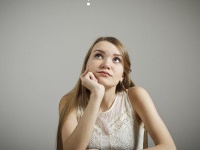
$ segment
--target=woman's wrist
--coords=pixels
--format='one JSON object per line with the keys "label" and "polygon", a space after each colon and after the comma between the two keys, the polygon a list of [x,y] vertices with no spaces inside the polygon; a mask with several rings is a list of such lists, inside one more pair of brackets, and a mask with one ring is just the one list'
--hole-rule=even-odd
{"label": "woman's wrist", "polygon": [[100,101],[101,102],[103,98],[104,94],[100,92],[91,92],[90,99],[91,100],[92,99],[96,101]]}
{"label": "woman's wrist", "polygon": [[94,96],[94,98],[102,100],[104,96],[105,91],[105,87],[102,85],[97,85],[99,86],[95,86],[91,91],[91,96]]}

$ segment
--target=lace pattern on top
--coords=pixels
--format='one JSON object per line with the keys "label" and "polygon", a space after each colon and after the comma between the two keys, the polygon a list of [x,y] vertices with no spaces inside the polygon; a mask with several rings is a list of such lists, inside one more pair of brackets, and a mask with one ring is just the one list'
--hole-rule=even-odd
{"label": "lace pattern on top", "polygon": [[[87,147],[87,149],[91,149],[112,150],[132,150],[143,149],[143,140],[144,130],[143,125],[138,122],[133,112],[134,112],[131,104],[127,94],[126,92],[121,92],[123,93],[118,93],[117,97],[116,97],[114,102],[110,109],[107,111],[99,114],[96,121],[91,138],[91,139]],[[79,113],[80,115],[82,111],[82,110],[78,109]]]}

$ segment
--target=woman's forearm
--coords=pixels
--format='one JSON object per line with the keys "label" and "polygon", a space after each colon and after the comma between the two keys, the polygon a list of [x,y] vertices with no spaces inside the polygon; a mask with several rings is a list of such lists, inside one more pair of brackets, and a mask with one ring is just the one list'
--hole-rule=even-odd
{"label": "woman's forearm", "polygon": [[73,150],[78,149],[78,150],[82,149],[86,149],[87,146],[90,140],[93,130],[94,125],[99,111],[100,103],[101,105],[101,99],[103,98],[96,96],[98,95],[91,94],[89,102],[84,112],[84,113],[80,119],[76,127],[70,136],[65,140],[63,145],[64,149],[65,150]]}

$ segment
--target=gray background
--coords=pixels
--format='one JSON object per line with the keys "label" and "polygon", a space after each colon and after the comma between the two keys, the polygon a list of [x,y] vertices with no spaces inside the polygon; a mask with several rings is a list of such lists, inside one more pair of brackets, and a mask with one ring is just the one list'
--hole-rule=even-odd
{"label": "gray background", "polygon": [[[200,74],[200,4],[200,0],[91,0],[91,7],[86,6],[86,0],[37,0],[33,1],[25,0],[0,0],[0,150],[55,150],[56,133],[58,120],[58,105],[61,97],[74,86],[79,76],[82,63],[86,52],[94,40],[100,36],[115,36],[123,42],[130,55],[132,62],[132,77],[136,84],[145,88],[150,93],[159,113],[166,124],[179,150],[189,150],[200,147],[199,140],[199,136],[200,118],[199,120]],[[151,139],[149,144],[152,145]]]}

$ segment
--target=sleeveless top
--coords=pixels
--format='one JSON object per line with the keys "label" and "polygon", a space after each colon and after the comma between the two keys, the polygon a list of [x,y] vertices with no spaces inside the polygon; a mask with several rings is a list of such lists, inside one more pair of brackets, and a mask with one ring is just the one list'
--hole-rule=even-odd
{"label": "sleeveless top", "polygon": [[[121,93],[117,93],[116,97],[110,109],[104,112],[99,113],[93,129],[93,132],[89,143],[86,149],[114,150],[134,150],[143,149],[144,135],[144,126],[142,122],[135,116],[133,108],[128,96],[127,92],[119,92]],[[82,111],[79,107],[77,113],[78,121],[81,116],[83,113],[83,109]]]}

